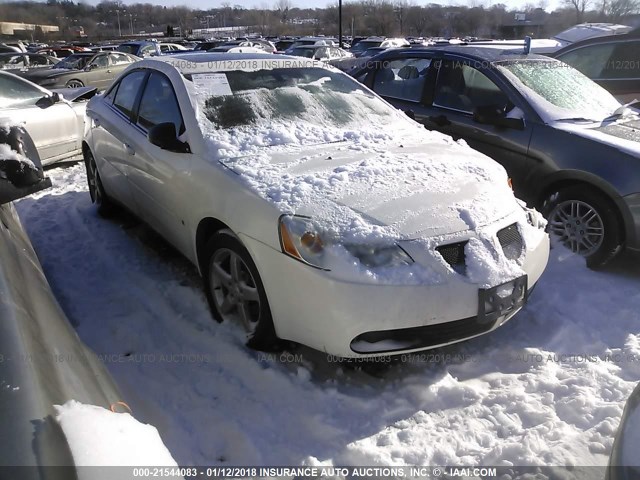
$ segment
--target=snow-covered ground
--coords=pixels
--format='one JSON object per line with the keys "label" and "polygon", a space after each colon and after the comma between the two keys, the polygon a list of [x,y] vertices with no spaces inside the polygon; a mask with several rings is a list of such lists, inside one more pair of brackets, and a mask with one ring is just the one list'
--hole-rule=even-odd
{"label": "snow-covered ground", "polygon": [[553,249],[549,265],[525,309],[510,322],[491,334],[457,345],[361,368],[359,364],[338,365],[320,353],[301,348],[282,354],[263,354],[246,349],[241,326],[213,322],[195,268],[137,221],[124,213],[109,221],[99,218],[89,200],[83,164],[49,170],[54,188],[18,202],[17,207],[59,301],[81,337],[106,362],[138,420],[155,425],[178,465],[189,465],[605,465],[627,396],[640,378],[640,268],[632,262],[622,262],[605,272],[593,272],[585,268],[584,261],[559,248]]}

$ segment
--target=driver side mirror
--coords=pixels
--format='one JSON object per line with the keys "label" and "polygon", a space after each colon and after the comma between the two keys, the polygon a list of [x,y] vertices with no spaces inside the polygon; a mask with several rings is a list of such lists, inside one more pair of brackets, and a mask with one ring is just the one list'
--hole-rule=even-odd
{"label": "driver side mirror", "polygon": [[171,122],[167,122],[158,124],[150,128],[147,135],[149,142],[157,146],[162,149],[178,153],[191,153],[189,145],[185,142],[178,140],[175,125]]}
{"label": "driver side mirror", "polygon": [[474,121],[478,123],[492,125],[499,127],[519,130],[523,130],[525,126],[523,118],[508,118],[504,108],[494,104],[494,105],[479,106],[474,109],[473,116]]}
{"label": "driver side mirror", "polygon": [[40,159],[34,144],[27,132],[21,127],[0,128],[0,205],[7,203],[47,188],[51,186],[51,179],[45,178],[40,163]]}
{"label": "driver side mirror", "polygon": [[41,98],[36,102],[36,106],[43,109],[47,108],[53,105],[62,101],[62,95],[57,92],[53,92],[52,95],[48,95]]}

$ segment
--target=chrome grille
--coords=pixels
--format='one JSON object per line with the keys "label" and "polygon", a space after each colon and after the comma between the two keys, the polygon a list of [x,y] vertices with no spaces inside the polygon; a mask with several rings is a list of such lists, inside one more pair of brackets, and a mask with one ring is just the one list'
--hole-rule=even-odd
{"label": "chrome grille", "polygon": [[522,253],[524,245],[522,237],[515,223],[505,228],[504,228],[497,232],[497,236],[504,253],[507,258],[513,260],[519,258]]}

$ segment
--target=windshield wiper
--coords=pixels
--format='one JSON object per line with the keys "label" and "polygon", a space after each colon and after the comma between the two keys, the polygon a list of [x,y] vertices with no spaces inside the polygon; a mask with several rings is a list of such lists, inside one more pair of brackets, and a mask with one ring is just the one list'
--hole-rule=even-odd
{"label": "windshield wiper", "polygon": [[602,120],[605,122],[623,117],[629,115],[637,115],[637,112],[630,111],[630,107],[632,108],[639,103],[637,99],[634,99],[633,101],[626,104],[622,105],[615,110],[611,115]]}
{"label": "windshield wiper", "polygon": [[598,120],[582,117],[572,117],[570,118],[566,118],[558,119],[555,121],[575,122],[598,122]]}

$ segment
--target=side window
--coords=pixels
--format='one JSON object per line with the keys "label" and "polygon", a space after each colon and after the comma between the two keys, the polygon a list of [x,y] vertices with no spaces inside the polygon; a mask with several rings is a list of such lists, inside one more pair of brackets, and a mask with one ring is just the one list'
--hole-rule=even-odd
{"label": "side window", "polygon": [[99,55],[93,58],[90,63],[89,66],[92,68],[106,68],[108,65],[108,56],[103,54],[104,55]]}
{"label": "side window", "polygon": [[140,49],[139,56],[144,57],[152,55],[155,51],[154,47],[150,45],[145,45],[147,46],[144,46]]}
{"label": "side window", "polygon": [[476,107],[494,105],[505,107],[509,104],[508,98],[488,77],[478,70],[460,62],[442,61],[438,74],[433,105],[453,109],[471,114]]}
{"label": "side window", "polygon": [[50,63],[49,59],[45,56],[41,55],[32,55],[29,57],[29,61],[30,65],[35,66],[40,66],[49,65]]}
{"label": "side window", "polygon": [[120,81],[118,86],[112,89],[107,96],[107,99],[115,90],[115,94],[113,100],[113,105],[124,114],[129,117],[132,113],[136,98],[146,74],[145,70],[138,70],[129,74]]}
{"label": "side window", "polygon": [[153,126],[162,123],[169,122],[174,123],[177,133],[181,135],[184,131],[184,126],[177,99],[172,86],[169,80],[165,75],[155,72],[150,75],[141,99],[138,115],[137,123],[143,128],[147,130]]}
{"label": "side window", "polygon": [[573,67],[588,77],[592,79],[602,78],[602,73],[606,68],[615,47],[614,43],[593,45],[576,49],[556,58]]}
{"label": "side window", "polygon": [[382,68],[376,72],[373,88],[375,92],[380,95],[409,101],[418,102],[422,99],[422,95],[426,77],[431,61],[430,59],[424,58],[411,58],[407,59],[398,59],[383,63]]}
{"label": "side window", "polygon": [[640,79],[640,60],[637,53],[640,52],[640,41],[628,41],[617,44],[604,71],[603,71],[600,78],[611,79]]}

